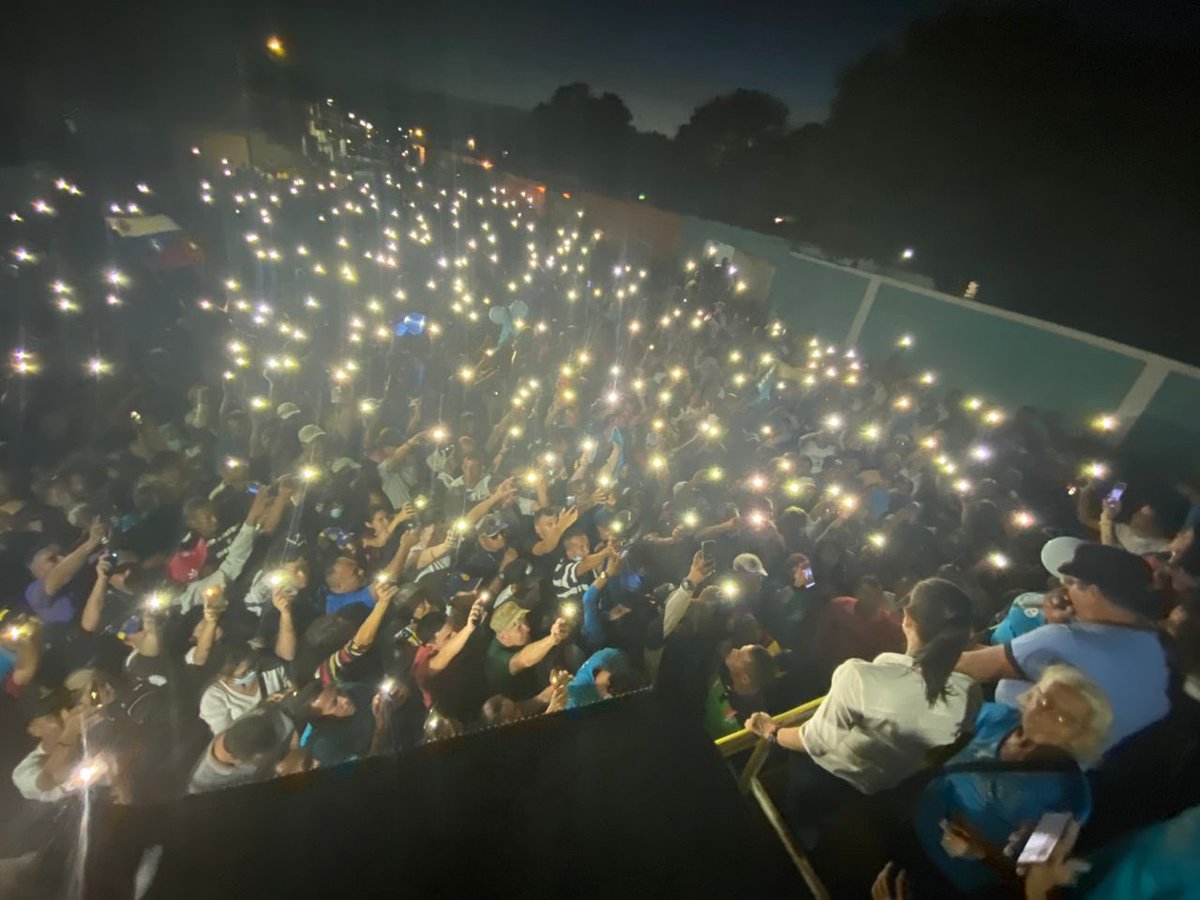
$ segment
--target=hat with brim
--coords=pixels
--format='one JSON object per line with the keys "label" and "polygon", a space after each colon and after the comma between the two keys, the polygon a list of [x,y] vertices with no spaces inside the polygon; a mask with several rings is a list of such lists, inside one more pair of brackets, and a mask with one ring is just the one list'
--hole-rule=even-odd
{"label": "hat with brim", "polygon": [[1152,591],[1152,572],[1148,563],[1140,557],[1121,548],[1093,543],[1082,543],[1076,549],[1073,558],[1060,566],[1059,573],[1085,584],[1094,586],[1111,602],[1141,616],[1154,617],[1159,606]]}
{"label": "hat with brim", "polygon": [[767,577],[768,574],[760,558],[756,555],[752,553],[743,553],[736,556],[732,563],[732,567],[735,572],[751,574],[763,577]]}
{"label": "hat with brim", "polygon": [[491,629],[498,634],[518,625],[528,614],[529,610],[510,600],[497,608],[494,612],[491,619]]}
{"label": "hat with brim", "polygon": [[303,444],[307,444],[319,437],[325,435],[325,431],[315,424],[309,424],[302,427],[297,434],[298,440]]}
{"label": "hat with brim", "polygon": [[1078,538],[1069,536],[1060,536],[1049,540],[1043,547],[1040,555],[1041,561],[1047,572],[1056,577],[1060,575],[1060,567],[1074,558],[1076,549],[1085,542]]}

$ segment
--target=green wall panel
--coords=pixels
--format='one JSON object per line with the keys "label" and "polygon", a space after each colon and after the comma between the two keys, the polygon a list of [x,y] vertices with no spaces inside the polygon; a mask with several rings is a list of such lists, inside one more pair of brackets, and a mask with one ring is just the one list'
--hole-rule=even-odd
{"label": "green wall panel", "polygon": [[1151,463],[1160,475],[1175,477],[1192,477],[1200,471],[1200,381],[1183,374],[1172,372],[1167,377],[1144,412],[1134,424],[1122,445],[1122,452],[1143,463]]}
{"label": "green wall panel", "polygon": [[866,360],[880,360],[893,351],[898,336],[911,332],[917,344],[909,351],[920,367],[938,371],[943,382],[980,394],[1009,408],[1030,405],[1062,413],[1069,423],[1082,421],[1095,413],[1115,410],[1145,366],[1142,361],[1033,326],[977,312],[968,307],[957,306],[916,291],[886,283],[882,284],[858,342]]}

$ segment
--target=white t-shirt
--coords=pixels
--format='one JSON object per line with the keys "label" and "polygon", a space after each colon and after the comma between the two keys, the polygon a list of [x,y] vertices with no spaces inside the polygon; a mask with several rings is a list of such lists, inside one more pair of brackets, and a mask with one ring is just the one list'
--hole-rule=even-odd
{"label": "white t-shirt", "polygon": [[869,795],[892,787],[922,769],[929,749],[954,743],[972,723],[981,700],[977,684],[965,674],[953,673],[947,683],[947,695],[930,706],[925,696],[925,683],[912,657],[896,653],[882,653],[871,662],[850,658],[835,670],[828,695],[813,718],[802,726],[802,736],[811,758],[822,768],[850,783],[861,792]]}
{"label": "white t-shirt", "polygon": [[1125,523],[1117,523],[1114,527],[1114,534],[1120,546],[1127,551],[1139,555],[1143,555],[1166,552],[1169,548],[1170,541],[1164,538],[1140,536],[1132,527]]}
{"label": "white t-shirt", "polygon": [[254,694],[246,694],[236,691],[222,680],[218,679],[205,690],[200,698],[199,711],[200,716],[209,726],[214,735],[223,732],[239,718],[257,706],[262,698],[261,691],[256,683]]}
{"label": "white t-shirt", "polygon": [[[76,792],[77,788],[69,781],[45,791],[37,786],[37,778],[41,773],[48,755],[39,745],[32,750],[13,770],[12,780],[21,795],[28,800],[50,803],[58,802]],[[106,772],[93,784],[106,785],[110,784],[110,777]]]}

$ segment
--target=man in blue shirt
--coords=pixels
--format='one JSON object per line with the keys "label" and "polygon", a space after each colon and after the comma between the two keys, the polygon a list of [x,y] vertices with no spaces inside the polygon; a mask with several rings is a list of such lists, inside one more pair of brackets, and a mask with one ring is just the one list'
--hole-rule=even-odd
{"label": "man in blue shirt", "polygon": [[955,668],[981,682],[997,681],[996,701],[1016,707],[1017,698],[1052,664],[1064,663],[1079,669],[1104,690],[1114,710],[1114,721],[1106,751],[1133,733],[1164,717],[1169,712],[1167,659],[1152,619],[1158,605],[1151,590],[1151,571],[1145,560],[1120,548],[1084,542],[1074,547],[1072,558],[1052,568],[1054,560],[1042,559],[1064,583],[1076,615],[1075,622],[1043,625],[1003,645],[965,652]]}
{"label": "man in blue shirt", "polygon": [[365,573],[355,560],[348,557],[337,557],[326,569],[326,583],[328,590],[325,601],[325,614],[332,614],[347,606],[356,603],[361,603],[369,609],[375,605],[370,586],[365,584]]}

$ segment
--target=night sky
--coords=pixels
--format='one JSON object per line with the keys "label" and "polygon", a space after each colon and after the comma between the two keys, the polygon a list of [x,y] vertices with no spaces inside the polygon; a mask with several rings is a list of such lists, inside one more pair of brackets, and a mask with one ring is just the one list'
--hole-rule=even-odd
{"label": "night sky", "polygon": [[[205,89],[204,79],[235,80],[232,46],[261,50],[265,35],[276,31],[287,41],[294,63],[316,73],[318,84],[355,82],[382,91],[394,83],[528,109],[566,82],[586,81],[599,91],[614,91],[627,102],[638,128],[673,134],[696,105],[713,96],[740,87],[765,90],[782,98],[791,108],[793,124],[825,118],[839,72],[869,50],[902,35],[908,22],[949,9],[952,0],[790,0],[774,3],[745,0],[611,0],[607,2],[509,0],[505,2],[402,3],[391,0],[184,0],[178,3],[96,0],[70,16],[56,3],[19,3],[0,34],[0,65],[9,91],[64,94],[73,83],[97,83],[96,70],[108,69],[111,84],[129,84],[141,79],[190,79],[192,91]],[[1198,32],[1200,5],[1189,0],[1154,0],[1133,4],[1111,0],[1060,0],[1082,26],[1171,38]]]}
{"label": "night sky", "polygon": [[[825,117],[838,71],[874,45],[899,35],[909,20],[948,7],[948,0],[793,2],[774,12],[768,5],[729,2],[667,3],[625,0],[603,3],[459,3],[424,9],[400,28],[387,28],[379,12],[367,13],[350,24],[336,11],[320,12],[310,19],[291,19],[298,52],[308,53],[307,32],[326,33],[348,25],[370,42],[370,51],[352,59],[365,75],[391,75],[414,86],[525,108],[547,98],[556,86],[578,80],[620,95],[631,109],[636,127],[672,134],[698,103],[739,86],[767,90],[787,102],[797,123]],[[324,66],[344,66],[348,61],[335,44],[318,42],[311,47]],[[361,28],[372,19],[383,27]]]}

